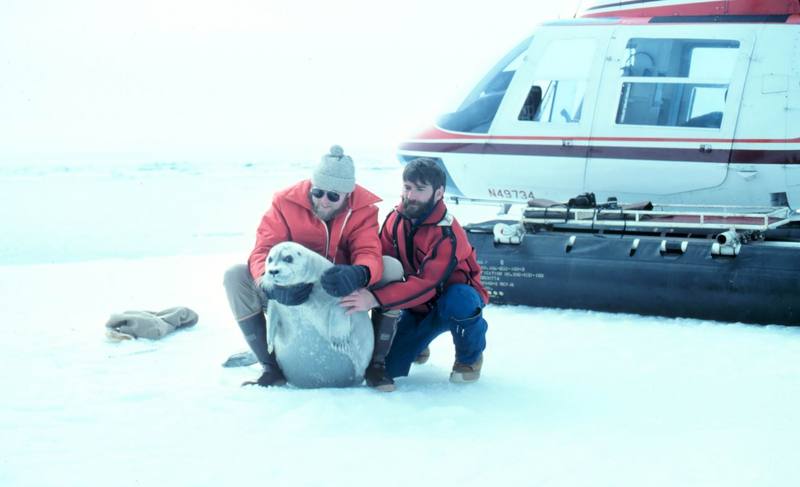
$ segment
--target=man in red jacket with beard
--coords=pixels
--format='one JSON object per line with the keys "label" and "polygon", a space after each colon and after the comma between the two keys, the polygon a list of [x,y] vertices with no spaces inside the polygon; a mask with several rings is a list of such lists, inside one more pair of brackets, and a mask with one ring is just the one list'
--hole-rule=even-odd
{"label": "man in red jacket with beard", "polygon": [[353,160],[338,146],[333,146],[314,171],[312,177],[276,193],[257,230],[256,243],[246,265],[235,265],[226,272],[224,282],[231,310],[251,349],[263,367],[263,373],[257,381],[244,383],[263,386],[284,385],[286,381],[273,354],[268,353],[264,310],[270,298],[289,306],[304,303],[311,291],[311,285],[275,286],[267,296],[261,288],[260,282],[265,272],[265,260],[272,246],[285,241],[296,242],[320,254],[335,264],[322,275],[321,284],[331,294],[341,296],[349,294],[359,288],[379,282],[383,272],[381,245],[378,234],[377,206],[378,197],[355,183]]}
{"label": "man in red jacket with beard", "polygon": [[488,294],[480,280],[481,269],[476,260],[475,252],[460,224],[449,214],[443,201],[445,174],[433,159],[419,158],[408,163],[403,173],[402,201],[386,219],[380,233],[383,254],[396,258],[402,263],[405,276],[403,280],[368,290],[360,289],[342,299],[342,305],[355,312],[377,307],[379,313],[372,312],[376,328],[376,343],[372,361],[365,375],[368,385],[387,391],[394,390],[393,378],[407,375],[412,363],[438,334],[451,331],[457,356],[450,376],[451,382],[474,382],[480,378],[487,325],[481,311],[488,302]]}

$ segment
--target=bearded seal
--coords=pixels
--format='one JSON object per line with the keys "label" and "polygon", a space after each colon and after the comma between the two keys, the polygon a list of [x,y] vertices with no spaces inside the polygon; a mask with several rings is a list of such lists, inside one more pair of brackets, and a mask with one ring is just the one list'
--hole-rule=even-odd
{"label": "bearded seal", "polygon": [[261,286],[268,294],[274,286],[313,286],[308,299],[301,305],[287,306],[270,299],[267,305],[267,340],[270,353],[274,351],[277,361],[289,383],[301,388],[340,387],[356,386],[362,383],[365,370],[371,358],[374,344],[374,334],[370,318],[366,312],[357,312],[348,316],[338,303],[339,299],[328,294],[320,284],[320,277],[325,270],[333,266],[327,259],[295,242],[283,242],[273,247],[267,256],[265,274],[261,281]]}

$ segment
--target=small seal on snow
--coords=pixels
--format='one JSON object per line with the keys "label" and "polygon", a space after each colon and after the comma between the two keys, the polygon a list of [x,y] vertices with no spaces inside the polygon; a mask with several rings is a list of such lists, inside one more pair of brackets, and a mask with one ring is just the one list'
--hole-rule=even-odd
{"label": "small seal on snow", "polygon": [[294,306],[285,306],[273,300],[268,300],[267,317],[267,336],[270,352],[274,351],[278,362],[288,382],[294,386],[306,388],[323,387],[342,387],[358,385],[363,381],[363,375],[373,352],[374,338],[371,322],[366,312],[359,312],[347,316],[336,298],[327,294],[319,283],[321,274],[333,264],[318,254],[295,242],[283,242],[273,247],[267,257],[266,272],[260,285],[269,293],[273,286],[313,285],[312,291],[306,303]]}

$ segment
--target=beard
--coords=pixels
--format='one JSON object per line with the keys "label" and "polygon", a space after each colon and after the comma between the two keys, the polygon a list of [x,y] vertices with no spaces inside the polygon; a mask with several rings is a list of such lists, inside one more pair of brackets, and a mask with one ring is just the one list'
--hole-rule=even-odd
{"label": "beard", "polygon": [[338,206],[332,207],[323,207],[320,201],[313,201],[312,199],[313,212],[323,221],[327,222],[333,219],[346,205],[342,204]]}
{"label": "beard", "polygon": [[429,213],[435,204],[435,196],[433,193],[428,201],[424,201],[412,200],[404,197],[402,200],[403,208],[403,213],[408,217],[412,219],[417,219]]}

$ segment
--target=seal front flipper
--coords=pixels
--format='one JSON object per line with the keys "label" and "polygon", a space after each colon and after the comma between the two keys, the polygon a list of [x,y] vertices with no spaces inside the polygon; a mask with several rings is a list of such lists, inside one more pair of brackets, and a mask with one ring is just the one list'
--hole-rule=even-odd
{"label": "seal front flipper", "polygon": [[328,326],[328,339],[334,348],[345,353],[350,349],[350,343],[352,328],[352,318],[344,314],[343,310],[339,306],[335,306],[330,309],[327,322]]}
{"label": "seal front flipper", "polygon": [[279,331],[280,323],[279,311],[277,309],[279,305],[271,302],[268,307],[267,320],[267,339],[268,353],[273,354],[276,337]]}

